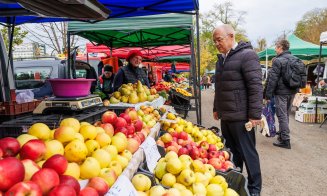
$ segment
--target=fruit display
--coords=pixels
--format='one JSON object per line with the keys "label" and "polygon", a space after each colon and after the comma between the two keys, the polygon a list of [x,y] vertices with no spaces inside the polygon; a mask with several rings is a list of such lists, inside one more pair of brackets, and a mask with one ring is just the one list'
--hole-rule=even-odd
{"label": "fruit display", "polygon": [[228,187],[228,184],[223,176],[217,175],[213,166],[209,164],[205,164],[198,160],[193,160],[190,156],[186,155],[178,156],[175,152],[171,151],[166,154],[166,156],[160,159],[154,171],[153,177],[155,177],[156,184],[153,185],[149,176],[141,173],[135,175],[131,181],[133,185],[140,195],[147,195],[151,196],[164,195],[196,195],[219,196],[235,196],[239,194],[236,191]]}
{"label": "fruit display", "polygon": [[[139,117],[137,112],[134,108],[130,108],[118,116],[114,112],[108,111],[103,114],[101,120],[93,125],[86,122],[80,122],[73,118],[62,119],[59,127],[54,130],[50,130],[48,126],[42,123],[35,123],[29,129],[27,134],[20,135],[17,139],[9,137],[0,139],[0,176],[5,177],[0,179],[0,192],[4,192],[9,195],[26,194],[30,193],[37,195],[95,195],[105,195],[118,177],[127,166],[133,155],[150,132],[150,126],[152,119],[156,124],[156,120],[160,118],[159,112],[150,107],[142,108],[143,113],[149,116],[149,123],[143,122]],[[78,180],[88,179],[89,181],[85,189],[80,190]]]}
{"label": "fruit display", "polygon": [[160,111],[161,110],[156,109],[152,106],[146,106],[142,105],[144,106],[140,106],[140,108],[137,112],[138,117],[142,120],[145,125],[152,128],[160,119],[161,118]]}
{"label": "fruit display", "polygon": [[172,83],[163,81],[164,82],[157,83],[154,87],[158,92],[160,91],[164,91],[168,92],[172,86]]}
{"label": "fruit display", "polygon": [[116,104],[121,102],[124,103],[136,104],[142,102],[148,101],[151,102],[155,99],[159,97],[155,88],[153,88],[149,89],[146,85],[142,85],[142,84],[139,80],[138,82],[134,84],[128,83],[130,84],[123,84],[118,90],[113,93],[109,100],[110,104]]}

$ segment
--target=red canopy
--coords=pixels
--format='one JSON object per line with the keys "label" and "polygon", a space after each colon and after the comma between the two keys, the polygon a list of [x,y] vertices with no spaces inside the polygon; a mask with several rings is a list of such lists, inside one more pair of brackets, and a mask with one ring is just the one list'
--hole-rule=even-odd
{"label": "red canopy", "polygon": [[[144,56],[144,58],[150,59],[154,59],[160,57],[169,56],[173,56],[190,55],[191,53],[190,46],[188,45],[175,45],[171,46],[163,46],[157,47],[141,48],[113,48],[112,51],[112,56],[120,58],[126,58],[127,55],[130,50],[141,50],[141,51]],[[110,50],[107,46],[103,45],[96,46],[91,43],[87,43],[86,45],[86,49],[87,53],[104,53],[110,56]]]}

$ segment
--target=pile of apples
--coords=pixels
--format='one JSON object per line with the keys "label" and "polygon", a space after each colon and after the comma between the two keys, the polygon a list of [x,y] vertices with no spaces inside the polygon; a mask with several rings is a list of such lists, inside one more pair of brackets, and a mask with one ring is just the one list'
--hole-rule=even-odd
{"label": "pile of apples", "polygon": [[36,164],[37,161],[41,160],[42,154],[46,152],[44,141],[37,139],[32,139],[21,146],[19,140],[9,137],[7,137],[0,140],[0,195],[27,195],[40,196],[44,195],[55,196],[59,196],[63,195],[68,196],[90,196],[103,195],[110,189],[104,179],[97,177],[91,178],[85,188],[81,190],[80,184],[77,179],[67,173],[66,172],[69,163],[63,155],[57,154],[54,155],[49,158],[40,165]]}
{"label": "pile of apples", "polygon": [[217,149],[221,149],[225,146],[224,145],[221,140],[221,138],[216,135],[210,130],[201,129],[197,126],[195,125],[191,122],[185,120],[179,117],[176,117],[176,123],[174,123],[167,121],[163,120],[162,122],[161,129],[168,132],[168,133],[172,133],[176,132],[178,133],[182,132],[186,132],[190,139],[198,144],[202,142],[202,141],[206,141],[210,144],[214,144],[217,148]]}
{"label": "pile of apples", "polygon": [[211,164],[205,164],[198,160],[193,160],[189,155],[184,155],[178,156],[174,151],[170,151],[164,157],[160,159],[154,171],[154,175],[158,183],[159,184],[151,187],[151,179],[147,175],[141,174],[136,174],[132,179],[132,183],[140,196],[144,195],[155,196],[160,195],[164,196],[175,195],[189,195],[191,196],[196,195],[219,196],[235,196],[239,194],[232,189],[228,188],[228,184],[223,176],[217,175],[215,170]]}
{"label": "pile of apples", "polygon": [[210,164],[216,169],[224,172],[230,169],[235,168],[234,164],[230,161],[230,155],[227,151],[223,150],[218,150],[216,145],[210,144],[206,141],[203,141],[197,144],[196,142],[192,141],[187,133],[183,131],[179,133],[175,132],[169,133],[165,133],[157,140],[157,144],[165,148],[166,152],[172,151],[178,154],[178,156],[184,155],[188,155],[194,160],[198,160],[205,164]]}
{"label": "pile of apples", "polygon": [[137,112],[137,113],[139,117],[145,124],[147,126],[152,128],[160,119],[161,117],[159,110],[156,109],[152,106],[148,106],[142,105],[144,106],[140,106],[140,108]]}
{"label": "pile of apples", "polygon": [[[8,178],[0,178],[4,185],[0,185],[0,191],[8,191],[15,184],[22,181],[29,182],[22,187],[35,187],[31,181],[38,178],[33,176],[40,172],[40,187],[44,195],[43,187],[48,187],[45,194],[49,194],[54,187],[59,185],[57,182],[61,175],[69,176],[75,180],[86,179],[90,179],[89,183],[101,181],[109,188],[111,187],[123,170],[127,166],[133,155],[150,131],[147,127],[143,127],[143,122],[138,117],[136,111],[128,110],[124,117],[119,117],[113,112],[109,111],[103,114],[102,119],[103,122],[92,125],[86,122],[80,122],[76,119],[72,118],[68,118],[61,121],[60,126],[54,130],[50,130],[48,126],[42,123],[36,123],[29,128],[28,133],[20,135],[17,139],[13,138],[5,138],[1,139],[0,155],[4,157],[0,163],[0,176],[8,176]],[[56,168],[59,172],[43,172],[43,167],[49,168],[45,165],[51,165]],[[86,191],[90,195],[95,195],[88,192],[92,189],[88,187]],[[11,179],[16,179],[10,183]],[[10,159],[6,160],[9,155]],[[130,128],[132,131],[128,132]]]}

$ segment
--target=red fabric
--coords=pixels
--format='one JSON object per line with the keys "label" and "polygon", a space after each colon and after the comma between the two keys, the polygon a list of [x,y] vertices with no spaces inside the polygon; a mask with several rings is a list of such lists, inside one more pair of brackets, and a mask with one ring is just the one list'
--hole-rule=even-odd
{"label": "red fabric", "polygon": [[132,58],[136,56],[144,57],[143,56],[143,55],[140,50],[133,50],[129,51],[129,52],[126,59],[128,61]]}

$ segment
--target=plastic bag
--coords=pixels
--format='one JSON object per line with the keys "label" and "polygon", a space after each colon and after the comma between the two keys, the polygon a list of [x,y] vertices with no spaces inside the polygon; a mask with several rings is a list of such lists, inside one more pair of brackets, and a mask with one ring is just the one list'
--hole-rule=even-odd
{"label": "plastic bag", "polygon": [[26,91],[21,91],[16,97],[16,101],[19,105],[21,103],[32,102],[34,99],[34,92],[33,94],[32,90],[24,90]]}
{"label": "plastic bag", "polygon": [[269,129],[269,133],[268,137],[274,137],[276,134],[276,130],[274,114],[272,110],[272,105],[270,104],[266,104],[263,108],[263,115],[265,116]]}

